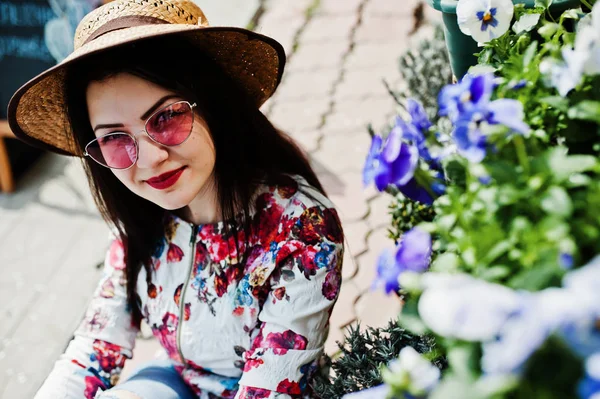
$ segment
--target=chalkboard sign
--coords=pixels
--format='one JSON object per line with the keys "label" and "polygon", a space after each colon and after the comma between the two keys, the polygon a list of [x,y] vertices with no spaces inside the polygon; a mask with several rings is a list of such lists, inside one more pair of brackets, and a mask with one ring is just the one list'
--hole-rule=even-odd
{"label": "chalkboard sign", "polygon": [[[72,51],[74,33],[78,23],[85,15],[102,2],[101,0],[0,0],[0,119],[6,119],[9,100],[18,88],[41,72],[47,69],[63,59]],[[7,140],[7,148],[16,176],[37,157],[38,151],[15,140]]]}

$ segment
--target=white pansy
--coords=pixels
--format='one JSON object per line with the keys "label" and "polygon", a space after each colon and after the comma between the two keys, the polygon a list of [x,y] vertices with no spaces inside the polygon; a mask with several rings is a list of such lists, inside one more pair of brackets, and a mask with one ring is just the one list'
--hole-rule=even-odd
{"label": "white pansy", "polygon": [[590,296],[600,303],[600,256],[596,256],[586,265],[567,273],[563,279],[563,286],[574,293],[576,293],[579,297],[586,296]]}
{"label": "white pansy", "polygon": [[578,30],[575,42],[575,51],[579,52],[585,55],[585,61],[583,67],[583,73],[591,75],[600,74],[600,3],[597,3],[593,8],[591,14],[591,22],[583,26]]}
{"label": "white pansy", "polygon": [[588,375],[596,380],[600,380],[600,352],[599,352],[589,356],[586,360],[585,365],[586,371]]}
{"label": "white pansy", "polygon": [[501,36],[509,29],[512,19],[514,11],[514,6],[512,0],[459,0],[456,8],[457,20],[460,30],[465,34],[470,36],[479,43],[484,43]]}
{"label": "white pansy", "polygon": [[413,348],[408,346],[402,349],[399,354],[399,358],[389,364],[389,370],[393,376],[394,381],[406,381],[408,385],[404,388],[412,395],[421,395],[430,392],[437,384],[440,378],[440,370]]}
{"label": "white pansy", "polygon": [[563,61],[559,61],[554,59],[546,59],[541,62],[540,67],[540,72],[548,77],[550,85],[556,88],[560,95],[564,97],[574,88],[580,83],[582,77],[584,64],[587,62],[587,54],[576,51],[570,48],[562,48]]}
{"label": "white pansy", "polygon": [[534,352],[543,344],[550,334],[556,330],[562,322],[573,317],[578,313],[577,300],[571,293],[564,289],[558,288],[549,288],[534,294],[528,293],[521,293],[521,305],[506,321],[494,339],[484,343],[482,347],[483,353],[481,364],[483,371],[489,374],[517,374],[521,371],[521,367],[528,358]]}
{"label": "white pansy", "polygon": [[418,304],[419,315],[425,324],[433,331],[439,335],[457,338],[469,341],[484,341],[492,338],[496,335],[511,313],[520,307],[521,303],[520,295],[514,291],[506,287],[476,279],[466,274],[456,274],[434,273],[430,272],[423,275],[422,282],[424,290]]}
{"label": "white pansy", "polygon": [[574,48],[562,48],[562,60],[547,59],[543,60],[540,66],[540,71],[544,74],[548,76],[550,85],[556,88],[561,96],[565,96],[580,83],[583,75],[586,74],[591,75],[600,74],[600,2],[593,7],[592,12],[579,22]]}
{"label": "white pansy", "polygon": [[536,13],[526,14],[522,15],[520,19],[514,23],[512,28],[514,32],[518,34],[522,32],[528,32],[532,30],[538,23],[540,19],[541,15]]}

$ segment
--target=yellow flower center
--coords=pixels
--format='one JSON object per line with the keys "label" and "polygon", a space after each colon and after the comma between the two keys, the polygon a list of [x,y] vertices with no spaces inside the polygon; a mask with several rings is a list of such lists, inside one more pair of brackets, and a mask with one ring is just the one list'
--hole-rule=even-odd
{"label": "yellow flower center", "polygon": [[493,20],[493,16],[492,15],[489,11],[485,13],[483,17],[483,21],[484,23],[488,23]]}

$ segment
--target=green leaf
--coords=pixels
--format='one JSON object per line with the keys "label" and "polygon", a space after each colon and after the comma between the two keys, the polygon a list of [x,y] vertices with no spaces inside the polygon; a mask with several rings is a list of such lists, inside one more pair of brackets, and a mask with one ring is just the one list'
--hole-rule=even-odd
{"label": "green leaf", "polygon": [[455,185],[464,186],[466,179],[466,170],[464,165],[460,162],[456,160],[451,160],[444,166],[446,177],[447,175],[448,180],[452,181]]}
{"label": "green leaf", "polygon": [[573,210],[573,205],[571,200],[568,194],[563,188],[558,186],[554,186],[549,189],[546,194],[541,201],[541,206],[543,210],[552,215],[556,215],[564,217],[567,217],[571,215]]}
{"label": "green leaf", "polygon": [[507,285],[514,289],[523,289],[529,291],[538,291],[548,287],[555,276],[556,270],[550,267],[538,265],[539,266],[532,270],[525,270],[510,279]]}
{"label": "green leaf", "polygon": [[431,270],[438,272],[451,272],[456,270],[459,263],[459,259],[457,255],[453,253],[447,252],[438,256],[434,262],[432,263]]}
{"label": "green leaf", "polygon": [[492,247],[486,254],[481,261],[486,265],[490,264],[509,250],[513,246],[510,242],[506,240],[502,240]]}
{"label": "green leaf", "polygon": [[484,269],[477,277],[487,281],[497,281],[502,279],[506,277],[511,274],[511,270],[508,266],[502,265],[497,265],[499,266],[494,266],[490,268]]}
{"label": "green leaf", "polygon": [[581,10],[575,9],[568,9],[561,15],[561,19],[573,19],[578,20],[580,17],[579,12],[580,14]]}
{"label": "green leaf", "polygon": [[522,32],[528,32],[532,30],[538,23],[541,15],[536,13],[529,13],[521,16],[518,21],[513,24],[512,28],[515,33],[519,34]]}
{"label": "green leaf", "polygon": [[450,375],[446,375],[440,383],[428,397],[430,399],[447,399],[451,398],[470,399],[483,399],[475,391],[473,387],[472,381],[465,381]]}
{"label": "green leaf", "polygon": [[455,344],[449,349],[447,357],[450,366],[459,378],[469,380],[476,378],[476,365],[479,361],[474,344],[460,344],[462,345]]}
{"label": "green leaf", "polygon": [[417,299],[409,299],[402,307],[399,318],[399,324],[404,328],[416,335],[421,335],[425,334],[429,330],[420,318],[418,314],[418,303]]}
{"label": "green leaf", "polygon": [[600,124],[600,101],[584,100],[573,107],[569,109],[568,114],[569,118],[574,119],[591,121]]}
{"label": "green leaf", "polygon": [[535,0],[535,7],[540,7],[546,9],[548,9],[551,5],[553,1],[551,0]]}
{"label": "green leaf", "polygon": [[546,96],[548,97],[543,97],[538,100],[541,102],[547,104],[556,109],[564,112],[568,112],[569,103],[568,99],[565,98],[560,96]]}
{"label": "green leaf", "polygon": [[563,148],[558,147],[550,150],[547,156],[549,168],[555,181],[560,182],[570,178],[572,174],[588,171],[594,168],[597,162],[595,156],[581,155],[576,155],[568,156]]}
{"label": "green leaf", "polygon": [[[534,40],[527,48],[524,54],[523,59],[523,67],[526,68],[530,65],[537,52],[537,47],[538,43]],[[534,14],[538,15],[539,18],[539,14]]]}
{"label": "green leaf", "polygon": [[539,30],[538,28],[538,33],[543,37],[548,40],[557,32],[560,27],[560,25],[556,23],[545,23]]}

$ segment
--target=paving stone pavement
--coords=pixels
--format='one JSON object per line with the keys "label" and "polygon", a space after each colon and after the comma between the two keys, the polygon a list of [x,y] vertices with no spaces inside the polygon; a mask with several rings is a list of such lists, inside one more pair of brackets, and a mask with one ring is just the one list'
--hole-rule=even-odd
{"label": "paving stone pavement", "polygon": [[[416,0],[400,2],[396,0],[322,0],[294,2],[295,17],[290,9],[292,2],[288,0],[266,1],[264,18],[259,21],[256,29],[268,32],[276,39],[282,38],[289,58],[281,85],[273,98],[262,108],[275,124],[298,141],[308,154],[312,164],[340,213],[348,241],[347,253],[344,262],[343,282],[339,299],[332,315],[330,335],[326,345],[327,354],[336,354],[337,348],[336,341],[341,341],[348,325],[360,321],[362,327],[380,327],[399,314],[400,304],[398,299],[370,289],[375,276],[375,263],[382,250],[393,245],[387,234],[389,197],[363,187],[361,171],[370,145],[367,124],[378,128],[391,120],[397,110],[383,83],[384,79],[395,87],[400,87],[398,57],[418,39],[411,39],[414,23],[414,11],[420,2]],[[439,21],[436,13],[426,12],[425,31]],[[272,15],[282,14],[287,10],[284,24]],[[418,38],[421,31],[416,31],[414,37]],[[303,13],[299,3],[306,7]]]}
{"label": "paving stone pavement", "polygon": [[[290,134],[306,152],[332,200],[337,205],[343,222],[348,245],[344,261],[343,282],[338,302],[331,318],[330,335],[326,345],[327,353],[334,354],[347,326],[359,320],[362,326],[382,326],[399,313],[400,305],[397,299],[370,289],[375,273],[375,263],[381,249],[393,246],[385,231],[390,219],[387,213],[388,197],[362,185],[361,170],[370,142],[366,127],[370,123],[377,128],[389,121],[397,111],[381,80],[399,85],[398,58],[439,16],[434,12],[426,11],[427,24],[415,36],[408,36],[413,27],[413,12],[419,0],[262,0],[263,12],[254,29],[280,41],[286,50],[288,61],[281,85],[275,95],[261,108],[276,126]],[[83,173],[76,161],[49,155],[18,184],[16,193],[10,196],[0,194],[0,311],[3,323],[0,327],[0,398],[10,399],[31,397],[67,343],[82,316],[92,290],[101,275],[95,264],[103,258],[106,248],[98,243],[107,243],[107,230],[94,207]],[[140,363],[162,354],[154,339],[139,339],[133,360],[127,363],[123,377]],[[19,289],[26,283],[34,286],[33,290]]]}

